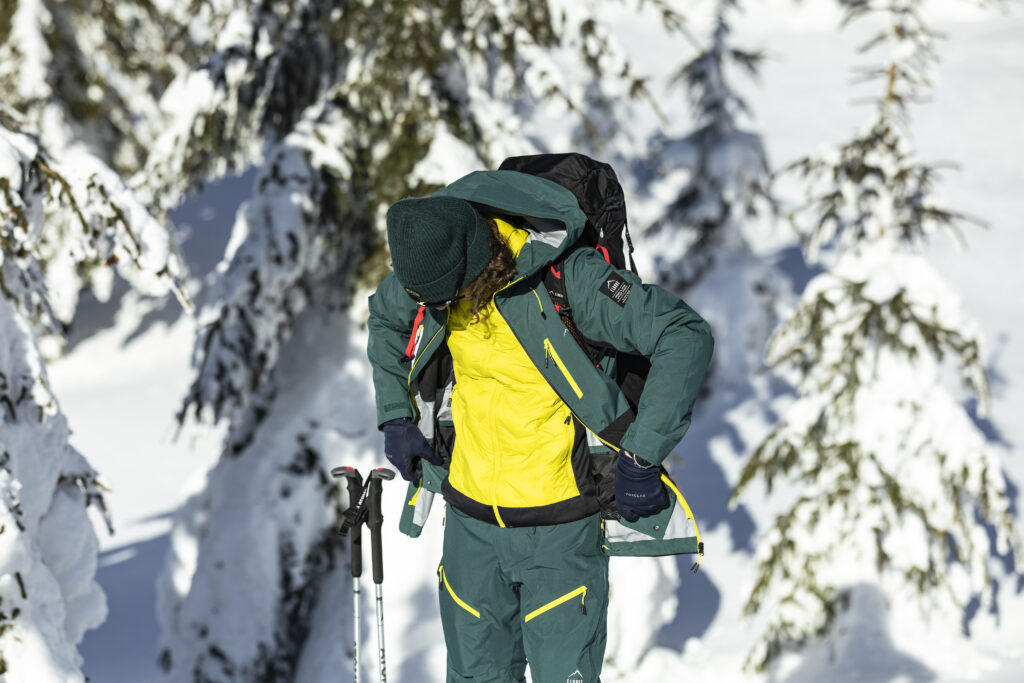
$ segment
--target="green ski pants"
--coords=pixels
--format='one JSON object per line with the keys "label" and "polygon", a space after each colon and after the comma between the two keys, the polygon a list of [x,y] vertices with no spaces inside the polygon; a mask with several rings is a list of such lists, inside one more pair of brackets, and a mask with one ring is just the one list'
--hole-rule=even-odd
{"label": "green ski pants", "polygon": [[447,682],[500,683],[523,682],[528,661],[534,683],[598,683],[606,644],[608,593],[608,559],[601,549],[602,535],[600,516],[596,514],[577,521],[549,526],[502,528],[470,517],[448,505],[445,524],[443,554],[438,570],[440,611],[447,650]]}

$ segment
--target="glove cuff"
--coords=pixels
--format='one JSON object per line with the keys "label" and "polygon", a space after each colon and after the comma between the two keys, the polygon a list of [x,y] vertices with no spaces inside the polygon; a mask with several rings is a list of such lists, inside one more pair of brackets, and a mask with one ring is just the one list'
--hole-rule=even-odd
{"label": "glove cuff", "polygon": [[403,425],[411,423],[411,419],[407,417],[401,417],[389,420],[385,422],[380,425],[379,430],[383,431],[386,427],[393,426],[391,427]]}
{"label": "glove cuff", "polygon": [[638,469],[643,470],[651,469],[656,467],[654,464],[647,461],[624,449],[621,453],[621,457],[630,462]]}

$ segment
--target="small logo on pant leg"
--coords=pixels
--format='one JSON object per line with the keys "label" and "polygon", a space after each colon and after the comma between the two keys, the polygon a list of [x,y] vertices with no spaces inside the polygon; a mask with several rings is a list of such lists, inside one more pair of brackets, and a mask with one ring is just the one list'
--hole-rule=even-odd
{"label": "small logo on pant leg", "polygon": [[584,683],[583,676],[578,669],[568,677],[566,683]]}

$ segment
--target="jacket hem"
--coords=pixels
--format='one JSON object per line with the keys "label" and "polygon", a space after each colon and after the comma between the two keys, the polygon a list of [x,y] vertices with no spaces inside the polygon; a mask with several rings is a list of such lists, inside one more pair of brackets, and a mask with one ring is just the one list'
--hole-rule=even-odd
{"label": "jacket hem", "polygon": [[[593,515],[599,511],[598,501],[592,497],[580,495],[569,499],[546,505],[529,507],[508,507],[498,506],[498,513],[505,527],[544,526],[572,522]],[[493,506],[476,501],[453,488],[446,477],[441,488],[446,502],[465,514],[477,520],[500,526]]]}

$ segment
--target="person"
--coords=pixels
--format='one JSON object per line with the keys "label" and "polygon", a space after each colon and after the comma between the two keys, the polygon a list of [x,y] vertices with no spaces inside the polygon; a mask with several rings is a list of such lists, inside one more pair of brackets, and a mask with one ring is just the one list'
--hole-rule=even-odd
{"label": "person", "polygon": [[[447,504],[438,588],[449,681],[524,681],[527,663],[534,681],[599,681],[606,641],[608,593],[608,557],[602,547],[602,514],[591,454],[599,449],[615,457],[614,505],[624,518],[635,521],[665,508],[668,502],[659,465],[684,435],[714,344],[707,323],[689,306],[660,287],[642,283],[632,272],[614,269],[595,249],[575,246],[587,220],[572,193],[551,181],[514,171],[477,171],[428,197],[402,199],[390,207],[385,218],[393,272],[383,279],[370,301],[368,348],[386,457],[405,479],[423,484],[425,470],[447,472],[440,486]],[[607,370],[591,362],[560,318],[543,283],[543,273],[558,261],[578,332],[590,340],[650,358],[651,372],[634,411]]]}

